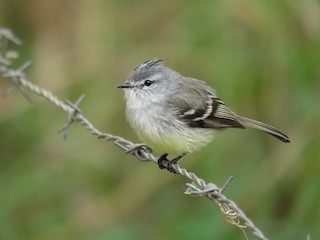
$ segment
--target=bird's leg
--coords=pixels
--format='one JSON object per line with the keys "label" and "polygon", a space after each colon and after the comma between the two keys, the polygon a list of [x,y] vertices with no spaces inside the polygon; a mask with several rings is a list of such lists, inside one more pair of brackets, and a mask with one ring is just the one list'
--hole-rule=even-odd
{"label": "bird's leg", "polygon": [[158,165],[160,169],[167,169],[168,165],[168,163],[171,161],[167,159],[168,154],[163,154],[158,160]]}
{"label": "bird's leg", "polygon": [[167,159],[168,154],[163,154],[158,160],[158,165],[160,169],[166,169],[171,172],[176,173],[173,168],[173,164],[174,166],[178,161],[179,160],[188,153],[184,153],[171,160],[171,161]]}
{"label": "bird's leg", "polygon": [[178,161],[179,160],[187,154],[188,153],[182,153],[182,154],[178,156],[169,162],[171,162],[171,164],[176,164]]}

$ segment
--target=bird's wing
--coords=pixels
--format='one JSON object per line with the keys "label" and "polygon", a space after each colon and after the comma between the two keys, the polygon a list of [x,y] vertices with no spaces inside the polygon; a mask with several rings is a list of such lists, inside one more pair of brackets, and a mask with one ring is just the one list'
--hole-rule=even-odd
{"label": "bird's wing", "polygon": [[168,107],[176,114],[178,118],[187,123],[190,127],[203,128],[212,128],[216,129],[225,128],[245,128],[243,124],[237,119],[237,115],[228,108],[217,96],[215,91],[209,86],[205,82],[190,78],[186,78],[187,83],[183,84],[177,89],[171,93],[167,101]]}

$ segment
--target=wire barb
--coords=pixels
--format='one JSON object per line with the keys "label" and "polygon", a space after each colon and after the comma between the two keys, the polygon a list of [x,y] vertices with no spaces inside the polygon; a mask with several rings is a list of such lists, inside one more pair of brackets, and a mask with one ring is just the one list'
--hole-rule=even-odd
{"label": "wire barb", "polygon": [[224,184],[220,189],[220,192],[221,194],[224,193],[224,192],[230,184],[231,182],[234,178],[233,176],[230,176]]}
{"label": "wire barb", "polygon": [[5,96],[6,96],[11,93],[14,89],[15,88],[17,88],[26,99],[31,103],[33,103],[31,96],[26,92],[21,83],[21,79],[25,77],[24,72],[31,64],[31,61],[27,61],[18,68],[19,69],[13,70],[9,70],[3,74],[2,73],[2,77],[6,78],[10,78],[12,80],[12,84],[6,89],[2,95]]}
{"label": "wire barb", "polygon": [[213,183],[209,183],[203,188],[202,189],[200,188],[193,182],[194,183],[186,183],[186,187],[187,185],[188,187],[184,193],[187,194],[191,194],[195,195],[204,196],[209,193],[211,192],[215,192],[215,191],[219,192],[219,188],[214,184]]}
{"label": "wire barb", "polygon": [[65,101],[68,106],[71,107],[72,110],[68,112],[68,117],[67,121],[64,126],[60,129],[58,131],[59,133],[63,133],[63,137],[66,141],[69,133],[69,129],[72,123],[73,123],[79,120],[78,119],[77,117],[79,114],[82,115],[82,113],[78,106],[83,99],[84,99],[85,95],[81,95],[74,104],[72,103],[68,100]]}
{"label": "wire barb", "polygon": [[10,42],[12,42],[17,45],[21,45],[21,40],[13,34],[11,30],[9,29],[4,28],[0,28],[0,40],[2,40],[2,38],[3,38],[9,41]]}

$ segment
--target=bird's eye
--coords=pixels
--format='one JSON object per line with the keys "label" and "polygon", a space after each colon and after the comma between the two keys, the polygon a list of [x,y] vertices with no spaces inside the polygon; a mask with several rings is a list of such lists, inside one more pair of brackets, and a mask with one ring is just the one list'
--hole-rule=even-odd
{"label": "bird's eye", "polygon": [[153,84],[153,81],[148,79],[144,81],[144,85],[146,86],[149,86]]}

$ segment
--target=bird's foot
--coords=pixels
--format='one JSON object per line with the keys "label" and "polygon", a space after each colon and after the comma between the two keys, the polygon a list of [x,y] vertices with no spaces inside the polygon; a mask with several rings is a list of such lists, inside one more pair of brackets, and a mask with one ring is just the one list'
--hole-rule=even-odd
{"label": "bird's foot", "polygon": [[180,159],[187,154],[185,153],[182,154],[172,160],[168,160],[167,158],[168,154],[163,154],[158,160],[158,165],[160,169],[166,169],[170,172],[174,173],[178,173],[174,170],[174,165],[176,165],[179,159]]}

